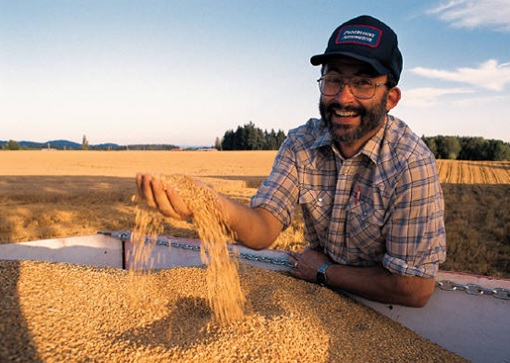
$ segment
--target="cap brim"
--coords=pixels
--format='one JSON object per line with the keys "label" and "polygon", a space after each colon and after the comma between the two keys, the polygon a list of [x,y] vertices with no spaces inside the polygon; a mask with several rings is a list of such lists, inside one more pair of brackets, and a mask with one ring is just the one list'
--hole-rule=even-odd
{"label": "cap brim", "polygon": [[331,53],[316,55],[311,57],[310,61],[312,65],[316,66],[321,65],[333,59],[336,59],[344,57],[352,58],[363,62],[371,65],[374,70],[379,74],[386,74],[390,73],[390,70],[383,66],[376,60],[362,56],[357,54],[346,52],[331,52]]}

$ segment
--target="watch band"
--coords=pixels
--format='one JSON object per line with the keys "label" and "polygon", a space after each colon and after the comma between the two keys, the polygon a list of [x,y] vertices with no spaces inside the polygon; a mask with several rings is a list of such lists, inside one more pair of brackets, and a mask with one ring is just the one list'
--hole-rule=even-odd
{"label": "watch band", "polygon": [[331,261],[329,261],[324,263],[317,269],[316,276],[317,283],[318,283],[323,286],[326,284],[327,280],[326,272],[327,268],[333,264]]}

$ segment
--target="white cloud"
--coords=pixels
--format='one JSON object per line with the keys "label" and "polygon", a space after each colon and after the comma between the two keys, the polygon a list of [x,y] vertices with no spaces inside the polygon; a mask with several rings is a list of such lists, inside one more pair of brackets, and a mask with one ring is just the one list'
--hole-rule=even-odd
{"label": "white cloud", "polygon": [[465,94],[469,94],[474,93],[473,90],[466,89],[460,88],[415,88],[403,92],[402,100],[401,102],[403,106],[408,107],[415,107],[424,108],[434,106],[443,101],[446,96],[455,95]]}
{"label": "white cloud", "polygon": [[421,67],[416,67],[410,70],[411,72],[424,77],[437,79],[456,82],[467,84],[494,91],[502,91],[506,84],[510,83],[510,63],[504,63],[498,64],[497,60],[492,59],[483,63],[477,68],[472,68],[464,67],[458,68],[454,71],[432,69]]}
{"label": "white cloud", "polygon": [[488,28],[493,28],[494,31],[506,32],[510,32],[510,0],[452,0],[445,1],[440,5],[435,8],[428,11],[428,13],[436,15],[442,20],[449,23],[454,27],[461,28],[468,28],[472,29],[481,27]]}

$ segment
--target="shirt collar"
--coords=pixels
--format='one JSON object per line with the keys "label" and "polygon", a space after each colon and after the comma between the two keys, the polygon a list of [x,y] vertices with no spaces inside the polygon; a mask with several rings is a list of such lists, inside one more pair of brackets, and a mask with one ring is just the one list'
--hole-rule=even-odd
{"label": "shirt collar", "polygon": [[333,142],[332,137],[327,126],[326,125],[323,119],[321,118],[320,120],[318,133],[316,138],[315,139],[315,140],[311,146],[313,148],[319,148],[327,146],[333,146]]}
{"label": "shirt collar", "polygon": [[363,154],[367,156],[373,163],[377,164],[381,147],[381,143],[384,137],[385,132],[388,124],[388,120],[389,116],[387,115],[384,120],[380,128],[375,135],[366,142],[358,154]]}
{"label": "shirt collar", "polygon": [[[387,127],[388,123],[389,115],[386,115],[382,125],[376,134],[366,142],[360,150],[354,157],[363,154],[367,156],[372,162],[376,164],[378,160],[378,156],[381,148],[381,143],[384,137],[385,131]],[[317,138],[314,142],[311,147],[314,148],[329,147],[333,147],[333,140],[328,128],[325,123],[321,118],[320,123],[320,127]]]}

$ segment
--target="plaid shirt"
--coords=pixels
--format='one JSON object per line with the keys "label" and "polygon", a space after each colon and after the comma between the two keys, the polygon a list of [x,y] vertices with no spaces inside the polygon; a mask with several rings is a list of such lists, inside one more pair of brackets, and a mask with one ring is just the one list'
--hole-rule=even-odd
{"label": "plaid shirt", "polygon": [[290,224],[295,204],[301,205],[305,226],[305,238],[312,248],[322,250],[336,263],[357,266],[372,266],[379,264],[396,274],[433,278],[436,274],[439,263],[444,262],[446,254],[444,219],[444,203],[435,158],[419,137],[402,121],[389,115],[384,125],[375,136],[370,139],[354,157],[345,160],[333,145],[329,131],[321,120],[312,119],[302,126],[290,131],[275,160],[272,171],[251,201],[251,206],[265,208],[281,221],[286,229]]}

